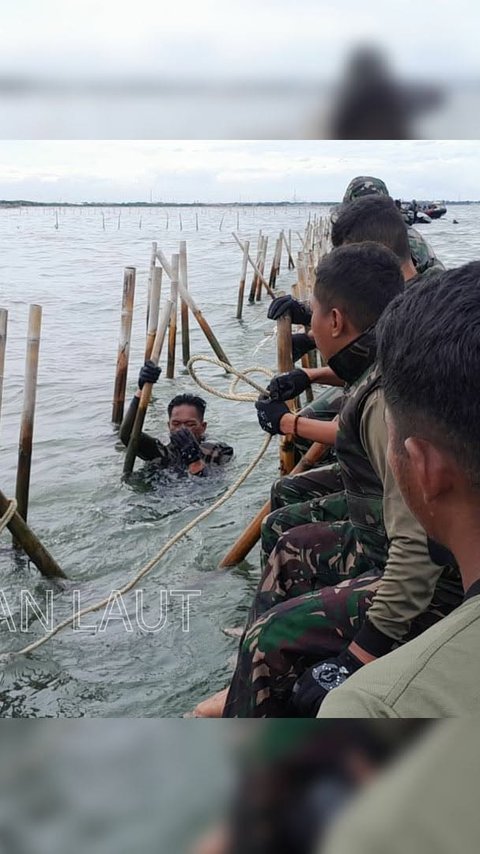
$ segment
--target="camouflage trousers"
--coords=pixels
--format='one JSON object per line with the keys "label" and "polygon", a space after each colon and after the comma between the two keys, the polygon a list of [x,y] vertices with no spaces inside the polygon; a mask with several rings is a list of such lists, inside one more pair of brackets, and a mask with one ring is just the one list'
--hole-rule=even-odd
{"label": "camouflage trousers", "polygon": [[[295,680],[309,667],[326,658],[337,655],[348,645],[362,625],[375,593],[381,581],[384,565],[375,564],[366,557],[350,522],[321,523],[296,527],[280,537],[270,557],[259,587],[240,646],[236,670],[230,687],[224,717],[287,717],[293,714],[289,701]],[[441,577],[429,609],[413,622],[407,640],[421,633],[460,604],[463,596],[457,571],[447,567]]]}
{"label": "camouflage trousers", "polygon": [[271,502],[272,512],[263,520],[261,532],[261,565],[263,571],[280,535],[297,526],[315,522],[331,522],[345,520],[348,515],[339,465],[335,463],[331,463],[302,474],[284,477],[274,482],[271,491]]}

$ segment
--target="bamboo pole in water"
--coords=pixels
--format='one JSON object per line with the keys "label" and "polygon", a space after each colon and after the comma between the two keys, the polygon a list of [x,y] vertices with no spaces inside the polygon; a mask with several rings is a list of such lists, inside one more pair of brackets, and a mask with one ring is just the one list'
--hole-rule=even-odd
{"label": "bamboo pole in water", "polygon": [[24,399],[20,430],[19,449],[16,484],[16,491],[17,509],[20,516],[26,521],[27,517],[30,480],[33,433],[35,410],[39,352],[42,314],[42,307],[38,305],[31,305],[29,312],[27,346],[25,372]]}
{"label": "bamboo pole in water", "polygon": [[0,415],[1,417],[2,401],[2,396],[4,376],[5,354],[6,349],[7,333],[8,311],[2,308],[0,310]]}
{"label": "bamboo pole in water", "polygon": [[[265,280],[263,275],[265,266],[267,252],[268,242],[268,236],[263,237],[263,242],[261,258],[259,265],[259,271],[260,275],[257,282],[256,301],[261,301],[261,296],[262,284]],[[268,287],[270,293],[274,293],[269,284]]]}
{"label": "bamboo pole in water", "polygon": [[184,288],[183,284],[180,279],[178,283],[178,289],[181,297],[188,305],[218,359],[230,365],[231,363],[217,339],[207,321],[193,299],[189,291]]}
{"label": "bamboo pole in water", "polygon": [[[248,299],[249,303],[254,303],[257,289],[258,278],[260,274],[258,266],[261,260],[261,252],[263,241],[262,232],[260,231],[258,236],[257,249],[256,262],[250,261],[254,271],[254,273],[252,280]],[[240,241],[235,233],[232,233],[238,244],[243,247]]]}
{"label": "bamboo pole in water", "polygon": [[149,299],[148,324],[145,354],[145,361],[150,359],[157,328],[158,324],[159,310],[161,294],[162,274],[162,267],[153,266],[153,276],[150,289]]}
{"label": "bamboo pole in water", "polygon": [[[261,526],[264,519],[271,511],[271,504],[268,500],[258,512],[221,561],[220,568],[224,568],[236,565],[246,558],[248,554],[258,541],[261,535]],[[302,473],[319,461],[329,447],[315,442],[308,450],[296,466],[290,473],[292,475]]]}
{"label": "bamboo pole in water", "polygon": [[172,275],[171,282],[171,296],[172,308],[170,313],[170,317],[168,337],[167,366],[166,377],[170,379],[174,378],[176,347],[177,323],[178,299],[179,271],[179,254],[172,255],[171,264]]}
{"label": "bamboo pole in water", "polygon": [[[182,362],[186,366],[190,358],[189,314],[187,303],[181,298],[181,325],[182,347]],[[179,266],[179,277],[184,287],[188,290],[188,274],[186,241],[180,241]]]}
{"label": "bamboo pole in water", "polygon": [[[132,430],[124,461],[124,473],[129,474],[132,472],[137,454],[139,440],[148,406],[150,402],[153,386],[151,383],[144,383],[135,421]],[[161,312],[150,357],[154,364],[158,365],[166,334],[168,324],[171,316],[172,304],[171,300],[167,300]]]}
{"label": "bamboo pole in water", "polygon": [[[292,346],[291,319],[289,315],[284,315],[277,320],[277,343],[278,369],[281,373],[289,371],[293,369],[292,353]],[[280,472],[282,476],[290,473],[294,466],[294,446],[293,437],[289,435],[280,436]],[[287,404],[291,410],[293,405],[293,401],[288,401]]]}
{"label": "bamboo pole in water", "polygon": [[149,323],[150,298],[153,279],[154,271],[156,265],[156,261],[157,243],[152,241],[152,248],[149,268],[148,281],[147,306],[147,330]]}
{"label": "bamboo pole in water", "polygon": [[276,280],[279,273],[280,264],[280,260],[282,245],[282,239],[281,237],[277,239],[274,253],[272,261],[272,264],[269,281],[269,285],[274,289],[276,284]]}
{"label": "bamboo pole in water", "polygon": [[244,242],[243,251],[243,257],[241,274],[239,286],[236,318],[241,319],[242,318],[243,308],[244,294],[246,281],[249,251],[250,242],[248,240]]}
{"label": "bamboo pole in water", "polygon": [[112,422],[119,425],[123,418],[125,396],[128,366],[130,340],[132,323],[135,289],[136,269],[132,267],[126,267],[124,273],[120,334],[117,359],[112,415]]}
{"label": "bamboo pole in water", "polygon": [[[14,542],[21,546],[29,558],[35,565],[42,575],[51,578],[65,578],[67,577],[63,571],[52,556],[43,545],[18,512],[15,512],[12,518],[7,524],[7,526],[13,536]],[[10,502],[1,490],[0,492],[0,516],[2,516],[7,512]]]}
{"label": "bamboo pole in water", "polygon": [[[257,266],[249,254],[248,259],[249,264],[251,265],[255,272],[256,276],[260,276],[263,285],[271,297],[275,298],[276,294],[270,287]],[[244,245],[239,239],[237,235],[233,231],[232,235],[241,249],[244,250]],[[255,292],[253,289],[254,283],[252,282],[249,298],[249,302],[253,302],[252,292],[254,296]],[[254,277],[254,281],[257,279]]]}

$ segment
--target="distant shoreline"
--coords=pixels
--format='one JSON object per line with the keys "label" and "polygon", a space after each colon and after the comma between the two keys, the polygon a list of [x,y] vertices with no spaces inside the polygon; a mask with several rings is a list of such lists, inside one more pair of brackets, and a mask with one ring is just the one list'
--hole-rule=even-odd
{"label": "distant shoreline", "polygon": [[[0,200],[0,209],[32,207],[60,208],[64,207],[81,208],[110,208],[114,207],[125,208],[245,208],[266,207],[278,208],[322,206],[330,206],[340,204],[340,201],[303,201],[293,202],[289,201],[273,202],[269,201],[255,202],[213,202],[209,203],[203,202],[105,202],[84,202],[80,203],[58,202],[41,202],[26,200]],[[443,204],[451,206],[462,205],[480,205],[480,200],[467,200],[463,201],[443,200]]]}

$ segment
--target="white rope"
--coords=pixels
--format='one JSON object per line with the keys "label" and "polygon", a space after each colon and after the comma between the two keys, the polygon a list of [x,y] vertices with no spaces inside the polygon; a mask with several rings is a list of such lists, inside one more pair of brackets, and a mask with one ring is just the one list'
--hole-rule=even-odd
{"label": "white rope", "polygon": [[[128,593],[149,573],[169,550],[198,524],[210,515],[231,497],[248,477],[265,454],[272,438],[271,434],[267,435],[258,453],[233,484],[228,488],[226,492],[209,507],[204,510],[167,541],[157,554],[134,575],[132,579],[116,591],[121,595]],[[216,359],[205,356],[195,356],[190,359],[187,367],[191,375],[200,387],[221,398],[232,400],[257,400],[258,394],[241,394],[233,392],[231,387],[228,393],[221,392],[198,378],[192,368],[193,363],[203,361],[215,364],[236,375],[236,379],[232,382],[232,387],[241,380],[255,388],[257,393],[262,393],[266,390],[249,378],[248,374],[254,372],[263,373],[269,377],[273,376],[273,372],[263,367],[256,367],[247,369],[243,372],[237,370],[231,366]],[[110,597],[106,597],[87,606],[61,622],[42,637],[17,651],[0,654],[0,659],[27,654],[32,652],[40,647],[61,631],[79,621],[81,617],[106,607],[110,601]]]}
{"label": "white rope", "polygon": [[17,502],[14,498],[9,501],[9,506],[3,515],[0,519],[0,535],[9,523],[15,514],[17,507]]}

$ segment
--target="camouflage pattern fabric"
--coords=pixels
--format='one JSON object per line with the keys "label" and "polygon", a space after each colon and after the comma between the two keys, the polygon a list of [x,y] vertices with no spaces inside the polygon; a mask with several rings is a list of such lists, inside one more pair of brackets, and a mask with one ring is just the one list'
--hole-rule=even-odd
{"label": "camouflage pattern fabric", "polygon": [[342,202],[345,204],[361,197],[374,194],[386,196],[389,197],[389,191],[384,181],[378,178],[371,176],[358,176],[351,180],[345,192]]}
{"label": "camouflage pattern fabric", "polygon": [[324,465],[298,476],[288,476],[280,479],[273,484],[271,492],[272,511],[262,523],[261,544],[261,565],[263,570],[278,539],[285,532],[297,526],[315,522],[331,522],[344,520],[348,514],[346,498],[338,464]]}
{"label": "camouflage pattern fabric", "polygon": [[[342,405],[345,394],[343,387],[325,386],[314,386],[314,389],[319,389],[316,398],[301,410],[302,417],[311,418],[323,421],[332,421],[338,414]],[[295,459],[296,463],[312,444],[310,440],[299,437],[295,437],[294,444],[296,453]],[[328,453],[324,459],[333,462],[336,456],[333,450]]]}
{"label": "camouflage pattern fabric", "polygon": [[421,233],[416,229],[411,226],[407,228],[411,255],[418,273],[431,275],[432,272],[437,273],[445,270],[443,263],[438,259],[430,245]]}
{"label": "camouflage pattern fabric", "polygon": [[[287,717],[293,714],[290,704],[291,693],[296,680],[305,670],[322,660],[340,653],[354,637],[362,625],[382,577],[383,567],[374,565],[365,555],[349,522],[300,526],[280,537],[270,559],[249,617],[249,621],[240,645],[236,670],[231,684],[224,713],[224,717]],[[460,604],[463,594],[454,570],[446,568],[437,586],[431,605],[426,612],[414,620],[407,640],[420,634]]]}

